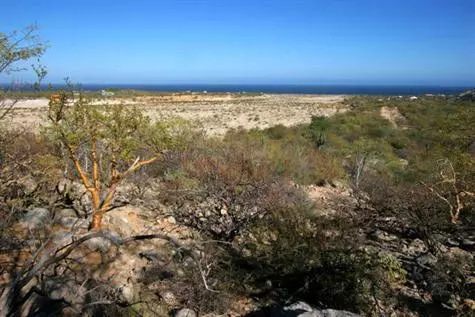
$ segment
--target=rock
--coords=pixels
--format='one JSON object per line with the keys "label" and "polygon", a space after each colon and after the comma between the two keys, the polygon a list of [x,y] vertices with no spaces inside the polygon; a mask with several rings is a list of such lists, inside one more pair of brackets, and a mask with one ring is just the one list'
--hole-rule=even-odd
{"label": "rock", "polygon": [[103,227],[106,228],[122,237],[128,237],[139,234],[143,234],[145,227],[144,221],[139,218],[138,215],[140,213],[140,209],[136,207],[132,206],[123,206],[112,210],[105,214],[103,218]]}
{"label": "rock", "polygon": [[60,218],[54,220],[55,223],[60,225],[66,228],[73,229],[88,229],[90,224],[90,221],[86,219],[83,219],[75,217],[64,217]]}
{"label": "rock", "polygon": [[341,182],[343,181],[335,180],[331,180],[330,183],[331,186],[338,189],[345,189],[346,187],[345,183]]}
{"label": "rock", "polygon": [[122,298],[127,302],[129,303],[133,303],[136,297],[136,291],[133,284],[129,283],[127,283],[120,288]]}
{"label": "rock", "polygon": [[416,256],[427,252],[428,250],[425,244],[422,240],[418,239],[413,239],[407,246],[403,246],[403,250],[402,248],[403,253],[413,256]]}
{"label": "rock", "polygon": [[447,238],[447,244],[450,244],[448,245],[458,247],[460,245],[459,242],[451,238]]}
{"label": "rock", "polygon": [[52,235],[51,239],[53,243],[59,247],[61,247],[69,244],[72,243],[73,239],[73,235],[71,232],[67,232],[63,231],[64,232],[58,232],[53,235]]}
{"label": "rock", "polygon": [[197,317],[197,313],[192,310],[187,308],[183,308],[179,310],[173,315],[176,317]]}
{"label": "rock", "polygon": [[466,238],[462,240],[461,245],[462,248],[466,248],[470,249],[475,248],[475,240],[470,239]]}
{"label": "rock", "polygon": [[65,208],[67,209],[62,209],[55,212],[54,220],[61,218],[66,217],[75,217],[77,218],[78,216],[75,210],[70,208]]}
{"label": "rock", "polygon": [[27,211],[25,215],[23,217],[22,222],[24,226],[31,230],[36,229],[40,227],[44,224],[50,221],[50,211],[44,208],[35,207]]}
{"label": "rock", "polygon": [[229,215],[228,214],[228,212],[226,207],[224,207],[220,210],[220,214],[223,216]]}
{"label": "rock", "polygon": [[175,224],[177,223],[175,218],[172,216],[170,216],[166,218],[166,221],[170,224]]}
{"label": "rock", "polygon": [[172,306],[177,304],[178,302],[176,297],[173,293],[169,291],[164,291],[166,292],[160,293],[160,297],[162,298],[163,302],[167,304],[168,305]]}
{"label": "rock", "polygon": [[53,279],[49,279],[44,282],[44,288],[50,299],[57,300],[63,300],[71,304],[79,304],[84,302],[85,296],[85,289],[79,284],[73,280]]}
{"label": "rock", "polygon": [[416,262],[422,267],[427,268],[433,266],[437,263],[438,260],[437,259],[434,255],[430,253],[426,253],[416,258]]}
{"label": "rock", "polygon": [[20,183],[23,185],[23,190],[25,195],[29,195],[33,193],[38,187],[38,183],[30,176],[29,176]]}
{"label": "rock", "polygon": [[96,237],[85,241],[83,244],[92,251],[95,251],[106,252],[111,248],[112,244],[112,243],[109,239],[101,237]]}
{"label": "rock", "polygon": [[288,317],[292,316],[299,317],[359,317],[359,315],[346,311],[330,309],[316,309],[312,307],[308,304],[304,302],[298,302],[283,308],[283,311],[281,313],[277,312],[278,313],[271,314],[271,316],[279,316]]}
{"label": "rock", "polygon": [[389,234],[386,232],[379,230],[375,230],[371,235],[372,238],[377,241],[383,241],[387,242],[397,240],[397,236]]}

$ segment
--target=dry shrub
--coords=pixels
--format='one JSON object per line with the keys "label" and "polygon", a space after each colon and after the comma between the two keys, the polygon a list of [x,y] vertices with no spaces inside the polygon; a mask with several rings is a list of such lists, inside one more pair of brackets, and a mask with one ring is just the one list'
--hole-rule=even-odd
{"label": "dry shrub", "polygon": [[271,300],[280,304],[302,300],[314,305],[324,305],[334,308],[363,312],[370,314],[374,308],[375,299],[387,303],[393,294],[393,289],[403,281],[405,273],[397,260],[387,255],[370,254],[359,250],[360,242],[358,231],[359,224],[341,214],[331,218],[317,216],[311,207],[301,198],[289,199],[285,197],[286,203],[258,221],[243,234],[238,241],[243,250],[240,257],[234,259],[236,278],[245,281],[251,290],[251,294],[265,301]]}
{"label": "dry shrub", "polygon": [[55,186],[61,175],[59,160],[56,156],[51,154],[53,150],[42,138],[35,134],[22,130],[2,130],[0,137],[0,206],[3,212],[9,212],[16,209],[26,207],[36,202],[45,201],[49,201],[48,196]]}

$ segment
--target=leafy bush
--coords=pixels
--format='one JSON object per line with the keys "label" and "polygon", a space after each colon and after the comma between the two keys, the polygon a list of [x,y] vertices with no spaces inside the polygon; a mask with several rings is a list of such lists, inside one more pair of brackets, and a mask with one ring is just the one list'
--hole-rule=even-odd
{"label": "leafy bush", "polygon": [[310,125],[307,127],[306,134],[307,136],[316,147],[319,148],[324,145],[327,141],[327,137],[330,124],[327,118],[318,116],[312,116]]}

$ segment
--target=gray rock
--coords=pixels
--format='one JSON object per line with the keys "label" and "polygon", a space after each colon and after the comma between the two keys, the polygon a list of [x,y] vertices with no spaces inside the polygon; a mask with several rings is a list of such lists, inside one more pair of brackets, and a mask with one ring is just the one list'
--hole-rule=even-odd
{"label": "gray rock", "polygon": [[31,177],[27,177],[26,179],[22,181],[23,189],[24,193],[27,195],[29,195],[33,193],[38,187],[38,183]]}
{"label": "gray rock", "polygon": [[137,290],[132,283],[128,283],[124,285],[120,288],[121,297],[128,303],[133,303],[135,300],[137,296],[136,294],[138,293]]}
{"label": "gray rock", "polygon": [[418,239],[413,239],[407,246],[403,246],[403,250],[402,248],[403,253],[408,254],[412,256],[416,256],[423,253],[426,253],[428,250],[425,244],[422,240]]}
{"label": "gray rock", "polygon": [[192,310],[187,308],[183,308],[179,310],[173,315],[176,317],[197,317],[197,313]]}
{"label": "gray rock", "polygon": [[65,246],[73,242],[73,234],[70,232],[66,232],[62,231],[64,232],[59,232],[52,235],[51,239],[53,243],[59,247]]}
{"label": "gray rock", "polygon": [[420,266],[425,268],[433,266],[437,263],[437,259],[433,254],[429,253],[425,254],[424,254],[416,258],[416,261]]}
{"label": "gray rock", "polygon": [[83,302],[85,297],[85,289],[81,285],[76,282],[72,280],[56,279],[50,279],[45,281],[44,288],[50,299],[57,300],[63,300],[71,304],[78,304]]}
{"label": "gray rock", "polygon": [[63,217],[61,218],[55,219],[55,223],[67,228],[74,229],[86,229],[89,227],[90,221],[86,219],[83,219],[75,217]]}
{"label": "gray rock", "polygon": [[44,208],[35,207],[27,211],[25,215],[23,217],[22,221],[30,230],[35,229],[40,227],[46,223],[48,223],[51,219],[50,211]]}
{"label": "gray rock", "polygon": [[280,317],[278,316],[287,317],[292,317],[290,316],[297,317],[359,317],[359,315],[346,311],[330,309],[317,309],[312,307],[308,304],[304,302],[298,302],[291,305],[284,307],[281,312],[274,312],[271,316]]}
{"label": "gray rock", "polygon": [[458,247],[460,245],[459,242],[451,238],[447,238],[447,244],[451,245],[449,246],[454,246]]}
{"label": "gray rock", "polygon": [[176,297],[173,293],[169,291],[165,291],[165,292],[160,293],[160,297],[162,298],[163,302],[164,302],[168,305],[176,305],[178,302]]}
{"label": "gray rock", "polygon": [[379,230],[375,230],[371,235],[371,239],[372,238],[377,241],[389,242],[392,241],[397,240],[397,236],[389,234],[386,232],[382,231],[378,229]]}
{"label": "gray rock", "polygon": [[84,242],[84,245],[90,249],[91,251],[95,251],[106,252],[111,248],[112,244],[111,240],[106,238],[100,237],[96,237],[88,240]]}
{"label": "gray rock", "polygon": [[79,216],[77,215],[75,210],[70,208],[65,208],[67,209],[62,209],[55,212],[55,220],[64,217],[75,217]]}
{"label": "gray rock", "polygon": [[471,248],[475,247],[475,240],[470,239],[466,238],[467,239],[463,239],[461,243],[462,246],[467,248]]}
{"label": "gray rock", "polygon": [[331,180],[330,183],[331,186],[338,189],[343,189],[347,187],[344,182],[337,180]]}

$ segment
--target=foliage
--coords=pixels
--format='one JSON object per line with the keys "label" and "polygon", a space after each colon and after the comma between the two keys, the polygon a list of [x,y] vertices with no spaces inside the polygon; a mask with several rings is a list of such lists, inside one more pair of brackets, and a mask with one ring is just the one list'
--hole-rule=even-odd
{"label": "foliage", "polygon": [[[130,174],[157,159],[157,152],[151,152],[155,139],[149,139],[150,120],[135,108],[121,105],[108,105],[101,108],[92,106],[82,97],[73,102],[73,106],[68,106],[68,99],[65,92],[61,92],[58,99],[50,99],[48,115],[51,124],[45,127],[44,133],[55,142],[63,147],[65,154],[73,164],[73,174],[79,178],[92,198],[93,210],[92,209],[93,220],[91,226],[95,230],[101,227],[102,216],[110,209],[118,185]],[[141,159],[142,155],[150,158]]]}
{"label": "foliage", "polygon": [[323,146],[327,141],[329,126],[329,121],[324,117],[312,116],[310,125],[308,126],[307,131],[308,138],[314,143],[317,148]]}
{"label": "foliage", "polygon": [[[41,81],[46,75],[47,72],[45,67],[39,64],[39,59],[44,53],[48,45],[40,39],[36,33],[39,28],[35,25],[31,25],[21,30],[17,30],[10,33],[9,34],[0,32],[0,75],[20,71],[25,69],[22,64],[32,59],[37,58],[38,60],[38,66],[32,65],[33,69],[38,77],[38,81],[34,87],[38,87]],[[0,92],[0,120],[4,118],[14,106],[17,100],[13,94],[13,89],[11,87]]]}
{"label": "foliage", "polygon": [[21,61],[26,61],[43,55],[47,47],[47,45],[42,41],[40,39],[36,33],[39,28],[35,25],[30,25],[23,29],[14,31],[8,34],[0,32],[0,73],[4,72],[8,73],[21,70],[22,68],[14,65]]}

